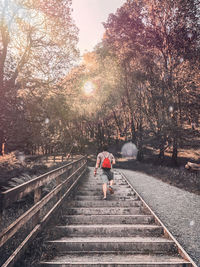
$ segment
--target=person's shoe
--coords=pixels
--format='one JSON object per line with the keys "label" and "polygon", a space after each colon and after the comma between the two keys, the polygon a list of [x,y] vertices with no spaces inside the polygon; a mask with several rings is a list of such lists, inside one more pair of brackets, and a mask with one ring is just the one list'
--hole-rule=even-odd
{"label": "person's shoe", "polygon": [[107,197],[103,197],[103,200],[107,200]]}
{"label": "person's shoe", "polygon": [[109,188],[110,194],[114,194],[114,191],[112,187],[110,185]]}

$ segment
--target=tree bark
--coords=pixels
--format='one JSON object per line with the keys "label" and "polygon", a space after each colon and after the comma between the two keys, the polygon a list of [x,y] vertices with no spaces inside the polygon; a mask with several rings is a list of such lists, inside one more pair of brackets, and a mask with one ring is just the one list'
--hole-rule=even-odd
{"label": "tree bark", "polygon": [[133,143],[136,143],[136,134],[134,122],[132,115],[131,118],[131,139]]}
{"label": "tree bark", "polygon": [[165,138],[162,136],[160,140],[159,149],[160,149],[159,156],[158,156],[162,163],[164,159],[165,144]]}
{"label": "tree bark", "polygon": [[138,135],[138,145],[137,143],[138,147],[138,151],[137,158],[138,161],[142,161],[144,159],[143,146],[142,142],[143,134],[142,119],[140,119],[140,123],[138,129],[139,134]]}
{"label": "tree bark", "polygon": [[176,165],[178,164],[177,160],[178,156],[178,144],[176,135],[173,139],[173,147],[172,158],[172,162],[175,166]]}

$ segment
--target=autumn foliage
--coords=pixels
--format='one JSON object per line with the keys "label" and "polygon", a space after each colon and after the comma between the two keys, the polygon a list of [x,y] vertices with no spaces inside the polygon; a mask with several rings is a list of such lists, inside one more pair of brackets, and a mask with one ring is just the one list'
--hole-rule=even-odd
{"label": "autumn foliage", "polygon": [[[7,142],[7,150],[20,149],[28,153],[51,153],[57,151],[69,151],[73,145],[76,150],[84,152],[86,147],[94,146],[98,150],[104,143],[117,146],[120,140],[134,142],[139,150],[138,159],[143,160],[145,148],[150,147],[154,149],[162,162],[167,152],[176,164],[179,150],[198,144],[199,136],[199,75],[199,9],[195,0],[165,0],[161,3],[157,0],[128,0],[119,8],[115,14],[110,14],[107,20],[104,24],[105,32],[101,43],[97,44],[94,51],[86,53],[79,64],[72,66],[72,62],[78,54],[76,48],[78,31],[71,18],[71,1],[48,1],[44,0],[32,1],[16,1],[17,5],[10,5],[9,10],[14,10],[8,17],[6,7],[2,7],[4,17],[1,21],[0,73],[1,111],[0,142]],[[92,84],[93,89],[88,95],[84,90],[84,85],[87,81]],[[15,8],[24,12],[14,12]],[[32,13],[31,19],[26,18]],[[27,15],[25,19],[21,14]],[[17,28],[18,34],[14,34]]]}

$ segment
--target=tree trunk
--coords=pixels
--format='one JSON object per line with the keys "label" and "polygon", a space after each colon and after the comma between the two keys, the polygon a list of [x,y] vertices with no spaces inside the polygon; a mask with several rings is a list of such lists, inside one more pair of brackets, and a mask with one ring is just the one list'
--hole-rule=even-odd
{"label": "tree trunk", "polygon": [[100,149],[101,151],[102,146],[104,143],[104,132],[102,131],[103,129],[102,128],[102,124],[100,123],[98,123],[97,132],[97,136],[96,134],[98,146],[98,151]]}
{"label": "tree trunk", "polygon": [[2,151],[4,140],[3,132],[1,130],[0,133],[0,155],[2,155]]}
{"label": "tree trunk", "polygon": [[122,133],[122,131],[120,126],[120,122],[117,117],[116,112],[113,110],[112,109],[114,119],[117,127],[117,131],[118,129],[120,136]]}
{"label": "tree trunk", "polygon": [[142,122],[141,120],[138,128],[139,135],[138,136],[138,145],[137,143],[138,149],[137,160],[140,161],[142,161],[144,158],[143,150],[143,146],[142,142],[143,134]]}
{"label": "tree trunk", "polygon": [[4,155],[2,153],[2,149],[3,143],[4,142],[0,141],[0,156]]}
{"label": "tree trunk", "polygon": [[159,156],[158,156],[162,163],[164,161],[164,157],[165,145],[165,138],[163,137],[161,137],[160,141],[159,150],[160,148]]}
{"label": "tree trunk", "polygon": [[133,143],[136,143],[136,134],[135,127],[133,119],[133,117],[131,117],[131,139]]}
{"label": "tree trunk", "polygon": [[135,128],[134,119],[133,121],[134,113],[132,107],[131,97],[130,88],[131,84],[130,84],[128,75],[129,75],[127,63],[126,65],[126,62],[124,62],[125,78],[125,92],[126,100],[129,112],[131,127],[131,139],[134,144],[136,141]]}
{"label": "tree trunk", "polygon": [[173,149],[172,158],[172,162],[175,166],[176,165],[178,164],[177,160],[178,156],[178,144],[176,135],[173,139]]}

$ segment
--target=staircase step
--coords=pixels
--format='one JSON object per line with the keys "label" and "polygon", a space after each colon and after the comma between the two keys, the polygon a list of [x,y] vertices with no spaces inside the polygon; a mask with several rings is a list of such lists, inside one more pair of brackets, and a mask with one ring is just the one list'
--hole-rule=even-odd
{"label": "staircase step", "polygon": [[[101,192],[102,194],[102,188],[98,186],[98,187],[91,188],[90,186],[89,188],[83,187],[78,189],[77,192],[77,193],[81,192],[85,192],[89,194],[94,193],[92,192],[98,193],[96,192]],[[134,193],[134,191],[129,188],[125,187],[113,187],[114,191],[119,194],[123,194],[131,192],[132,193]]]}
{"label": "staircase step", "polygon": [[[88,183],[86,184],[84,183],[79,186],[79,188],[83,189],[86,188],[92,190],[90,189],[95,189],[97,188],[102,189],[102,182],[100,183]],[[122,184],[124,185],[119,184],[115,184],[117,183],[113,184],[113,186],[116,190],[123,189],[128,190],[126,189],[132,190],[130,186],[127,184]]]}
{"label": "staircase step", "polygon": [[163,229],[161,226],[153,225],[140,225],[142,224],[136,225],[129,224],[123,225],[118,224],[114,225],[115,224],[109,225],[98,225],[93,224],[95,225],[77,225],[59,226],[55,227],[51,230],[50,235],[53,238],[57,238],[57,239],[65,236],[72,237],[90,237],[96,236],[119,237],[134,237],[138,236],[142,237],[146,236],[147,237],[153,237],[151,236],[157,237],[163,235]]}
{"label": "staircase step", "polygon": [[98,200],[96,201],[72,201],[67,204],[69,208],[70,207],[140,207],[141,205],[141,201],[134,201],[130,200],[124,201],[111,201],[113,200],[107,201],[102,201],[104,200],[98,201]]}
{"label": "staircase step", "polygon": [[[103,194],[101,190],[96,190],[98,191],[92,190],[80,190],[82,191],[77,191],[77,194],[75,195],[80,196],[99,196],[97,195],[101,196],[99,195],[103,196]],[[116,191],[115,189],[115,193],[118,197],[121,196],[119,197],[124,197],[135,196],[135,193],[134,192],[129,190],[125,191]]]}
{"label": "staircase step", "polygon": [[[102,183],[98,183],[94,184],[88,183],[89,184],[84,184],[79,186],[79,189],[85,189],[89,190],[99,188],[97,189],[102,189]],[[132,189],[128,186],[130,185],[125,184],[127,185],[122,185],[116,184],[113,186],[116,190],[118,189],[122,189],[129,190],[127,189],[131,190]]]}
{"label": "staircase step", "polygon": [[[135,201],[133,200],[138,200],[138,197],[133,196],[135,195],[129,196],[123,196],[115,195],[117,194],[111,195],[110,194],[107,196],[108,200],[106,201],[124,201],[131,200]],[[101,194],[91,196],[85,195],[76,194],[78,195],[74,196],[74,200],[90,201],[90,200],[92,201],[97,200],[101,200],[102,202],[103,195]]]}
{"label": "staircase step", "polygon": [[66,214],[71,215],[109,215],[117,215],[140,214],[141,212],[141,208],[139,207],[105,207],[100,207],[96,208],[94,207],[90,208],[86,207],[77,208],[73,207],[75,208],[66,208],[65,210]]}
{"label": "staircase step", "polygon": [[153,237],[116,237],[118,238],[112,237],[75,237],[65,238],[67,237],[57,240],[47,241],[47,245],[48,244],[57,251],[57,253],[80,251],[81,252],[101,252],[106,251],[125,252],[146,254],[151,253],[157,254],[158,253],[174,253],[178,251],[173,241],[169,240],[165,238]]}
{"label": "staircase step", "polygon": [[177,247],[174,241],[165,237],[163,227],[156,224],[154,216],[144,210],[142,203],[136,194],[119,173],[115,173],[115,182],[114,189],[115,193],[112,195],[108,192],[107,197],[107,201],[103,201],[102,183],[98,176],[94,179],[93,175],[88,176],[89,178],[82,182],[77,189],[76,193],[72,194],[71,199],[66,201],[66,205],[64,206],[62,219],[59,225],[50,229],[49,234],[51,240],[46,242],[46,253],[43,254],[47,256],[40,266],[55,267],[65,267],[92,266],[97,267],[101,266],[118,267],[132,266],[139,267],[191,267],[190,263],[179,256]]}
{"label": "staircase step", "polygon": [[68,224],[115,224],[149,224],[154,222],[154,217],[151,215],[103,215],[105,216],[99,215],[65,215],[67,216],[63,216],[63,221]]}
{"label": "staircase step", "polygon": [[102,267],[106,266],[113,267],[119,266],[118,267],[132,266],[139,267],[190,267],[189,263],[181,258],[177,256],[169,255],[142,255],[128,254],[124,254],[104,253],[106,254],[98,253],[93,253],[95,254],[90,253],[84,254],[86,253],[81,253],[77,254],[70,254],[63,256],[58,256],[51,260],[41,262],[41,267],[46,267],[44,266],[53,267],[72,267],[70,266],[77,267]]}

